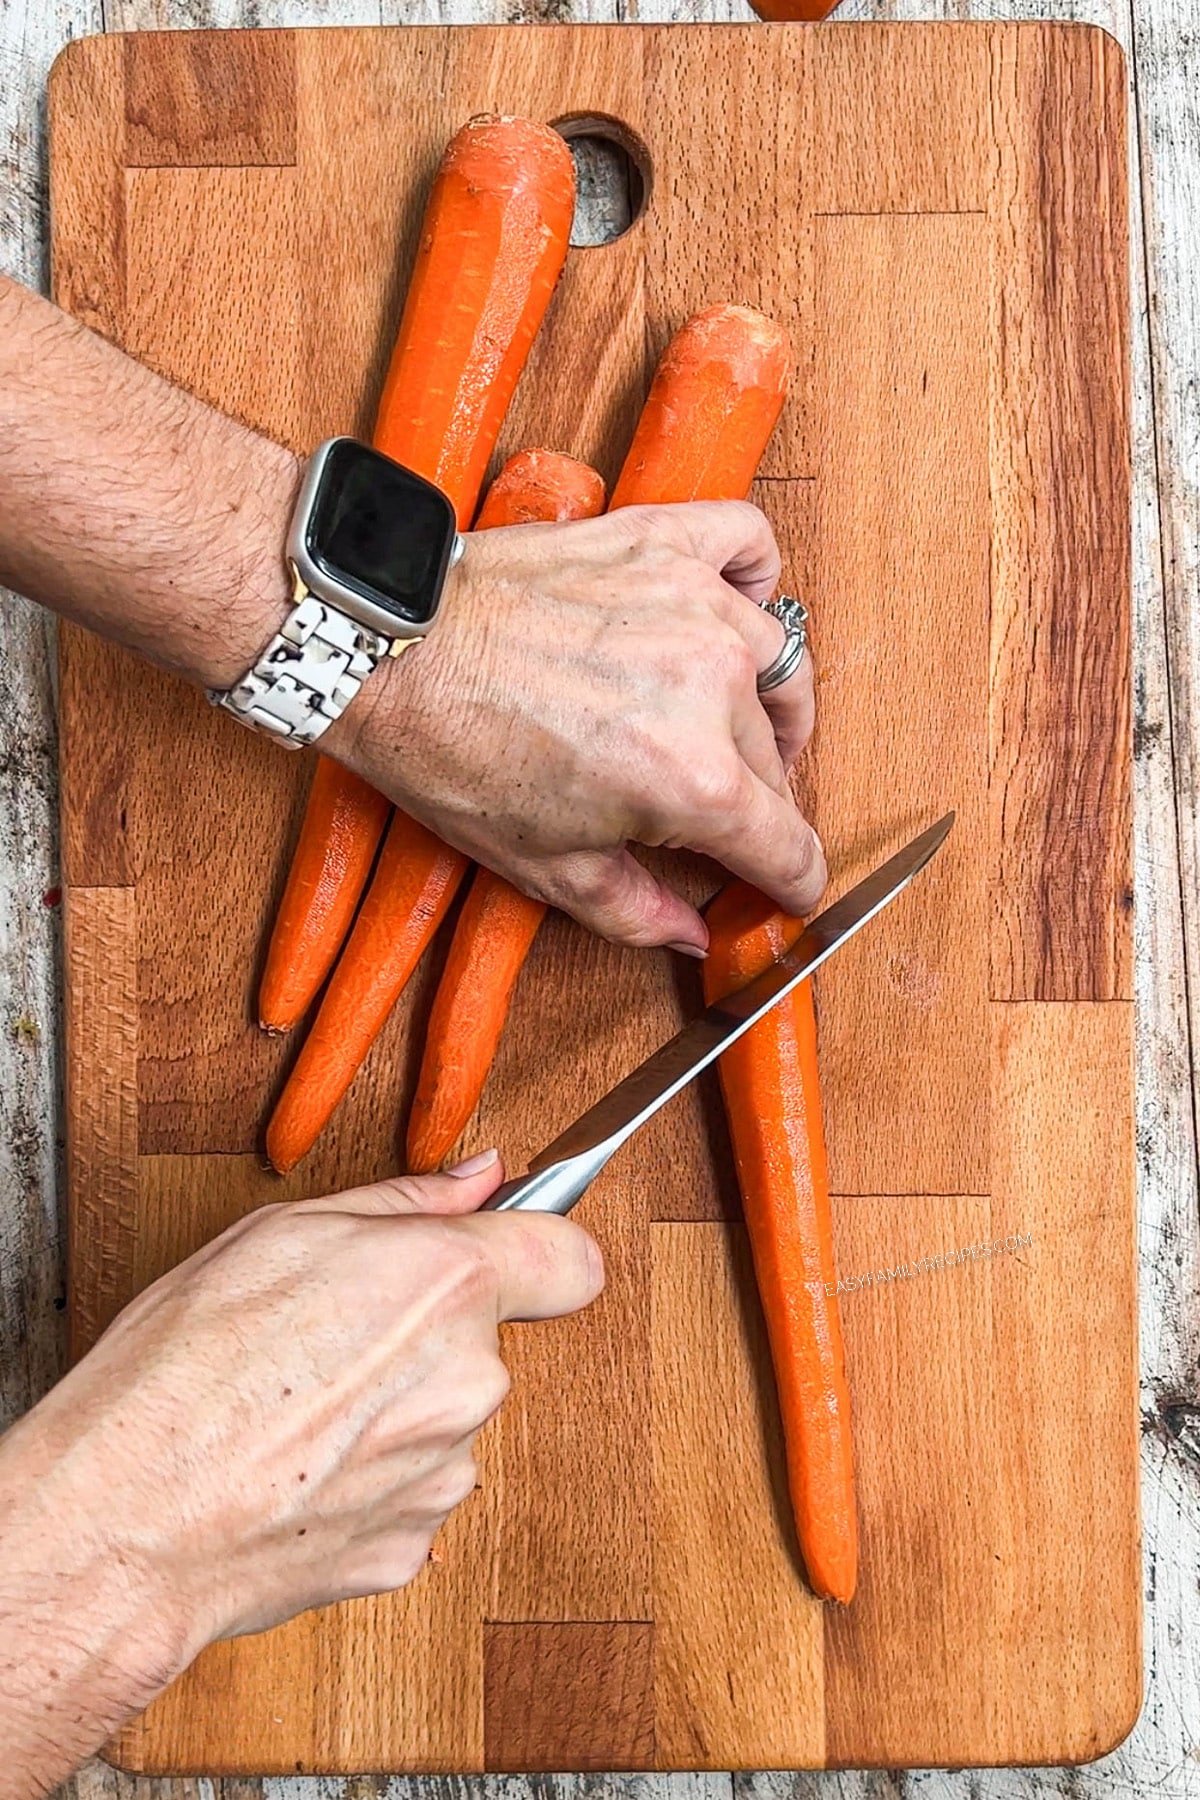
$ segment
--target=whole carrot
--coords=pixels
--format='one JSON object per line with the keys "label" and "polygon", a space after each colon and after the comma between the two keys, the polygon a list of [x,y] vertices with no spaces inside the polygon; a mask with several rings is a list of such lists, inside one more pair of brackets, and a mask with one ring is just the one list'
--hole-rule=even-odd
{"label": "whole carrot", "polygon": [[266,1143],[269,1160],[280,1173],[291,1169],[308,1150],[344,1095],[451,902],[467,867],[467,858],[443,844],[422,825],[397,810],[387,832],[376,875],[361,908],[343,954],[269,1124]]}
{"label": "whole carrot", "polygon": [[[718,1065],[755,1270],[773,1361],[798,1540],[814,1592],[847,1603],[857,1586],[857,1537],[850,1413],[839,1307],[826,1285],[836,1284],[832,1220],[817,1068],[816,1029],[811,982],[805,982],[724,1053]],[[753,978],[794,943],[803,926],[745,883],[733,883],[718,896],[706,914],[711,939],[703,977],[709,1004]]]}
{"label": "whole carrot", "polygon": [[[436,1169],[462,1133],[478,1103],[500,1039],[518,976],[547,909],[491,870],[477,869],[456,928],[432,1010],[407,1137],[407,1162],[414,1173]],[[478,528],[593,517],[604,509],[605,489],[599,474],[566,455],[533,449],[512,457],[491,486],[478,520]]]}
{"label": "whole carrot", "polygon": [[[403,315],[379,403],[373,438],[375,446],[439,485],[453,501],[461,528],[469,524],[502,421],[565,259],[574,207],[574,165],[564,140],[549,128],[523,118],[474,118],[451,140],[434,181]],[[268,952],[259,999],[260,1022],[267,1031],[289,1031],[302,1017],[331,970],[363,891],[386,821],[388,809],[362,778],[323,762],[320,786],[314,785]]]}
{"label": "whole carrot", "polygon": [[[361,911],[325,994],[311,1033],[290,1076],[268,1128],[267,1150],[274,1167],[285,1171],[307,1152],[345,1093],[450,904],[468,866],[466,858],[446,847],[430,832],[397,811]],[[478,529],[488,529],[521,518],[578,516],[582,506],[603,507],[604,488],[599,475],[571,458],[534,450],[511,459],[499,475],[479,516]],[[534,905],[512,891],[513,908]],[[494,906],[484,908],[494,918]]]}
{"label": "whole carrot", "polygon": [[[787,336],[772,320],[748,307],[720,304],[696,316],[678,331],[660,362],[609,507],[647,503],[746,497],[786,395],[791,359]],[[412,1172],[436,1169],[450,1152],[478,1104],[501,1037],[515,983],[535,937],[543,912],[496,876],[479,871],[460,920],[435,1005],[407,1138],[407,1161]]]}

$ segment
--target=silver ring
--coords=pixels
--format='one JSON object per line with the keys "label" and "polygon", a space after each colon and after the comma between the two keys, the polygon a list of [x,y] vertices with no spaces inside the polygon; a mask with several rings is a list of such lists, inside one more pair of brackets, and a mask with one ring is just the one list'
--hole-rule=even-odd
{"label": "silver ring", "polygon": [[777,657],[757,678],[757,691],[763,694],[783,684],[797,669],[806,651],[808,611],[799,599],[781,594],[778,599],[765,604],[761,610],[777,618],[785,629],[785,641]]}

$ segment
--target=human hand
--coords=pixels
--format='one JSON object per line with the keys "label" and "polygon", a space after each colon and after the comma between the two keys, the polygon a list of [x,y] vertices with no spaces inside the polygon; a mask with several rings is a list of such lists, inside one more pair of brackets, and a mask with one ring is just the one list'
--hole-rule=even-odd
{"label": "human hand", "polygon": [[779,553],[764,514],[749,505],[731,502],[623,509],[591,522],[511,528],[472,536],[447,585],[440,616],[429,637],[375,677],[331,739],[329,748],[451,843],[613,940],[704,951],[708,934],[696,910],[634,860],[626,844],[683,846],[712,856],[796,914],[812,907],[826,874],[821,845],[791,798],[786,772],[811,732],[814,713],[811,657],[783,685],[760,698],[755,680],[782,648],[783,627],[760,608],[779,582]]}
{"label": "human hand", "polygon": [[475,1486],[474,1438],[505,1397],[508,1381],[496,1344],[500,1320],[557,1317],[590,1303],[604,1283],[600,1253],[582,1228],[565,1219],[514,1212],[471,1216],[500,1182],[496,1160],[482,1172],[383,1182],[335,1197],[262,1209],[241,1221],[139,1296],[64,1381],[8,1435],[0,1459],[0,1522],[4,1521],[5,1473],[16,1468],[46,1532],[39,1581],[56,1565],[55,1531],[94,1542],[97,1560],[135,1570],[168,1609],[192,1622],[190,1652],[216,1637],[265,1628],[309,1607],[403,1586],[420,1572],[439,1526]]}

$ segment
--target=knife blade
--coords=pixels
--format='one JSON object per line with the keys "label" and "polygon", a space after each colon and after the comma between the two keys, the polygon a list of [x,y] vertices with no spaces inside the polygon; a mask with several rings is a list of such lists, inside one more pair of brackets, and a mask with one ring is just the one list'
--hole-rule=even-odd
{"label": "knife blade", "polygon": [[933,857],[955,822],[951,811],[865,878],[806,926],[793,948],[745,986],[710,1007],[642,1063],[532,1159],[528,1174],[506,1181],[481,1210],[523,1210],[568,1213],[615,1152],[645,1122],[895,898]]}

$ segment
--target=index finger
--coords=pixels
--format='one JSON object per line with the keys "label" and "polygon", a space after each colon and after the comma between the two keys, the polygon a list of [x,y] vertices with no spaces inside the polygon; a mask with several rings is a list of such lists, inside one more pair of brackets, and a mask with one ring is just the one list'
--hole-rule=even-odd
{"label": "index finger", "polygon": [[702,817],[688,837],[688,847],[718,860],[727,870],[760,888],[786,911],[795,916],[808,912],[819,900],[828,876],[821,842],[789,794],[785,798],[771,789],[744,762],[741,766],[740,789],[732,803]]}
{"label": "index finger", "polygon": [[759,605],[772,597],[778,587],[781,570],[781,557],[770,523],[758,507],[743,501],[696,501],[635,509],[646,539],[663,543],[718,570],[731,585]]}
{"label": "index finger", "polygon": [[496,1271],[499,1285],[498,1316],[501,1321],[551,1319],[578,1311],[597,1297],[604,1285],[603,1259],[598,1246],[582,1227],[559,1215],[513,1211],[476,1214],[454,1220],[455,1228],[473,1237]]}

